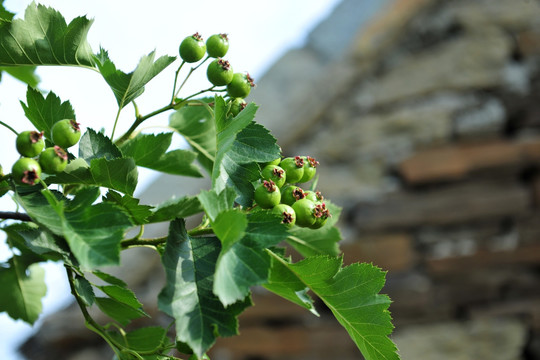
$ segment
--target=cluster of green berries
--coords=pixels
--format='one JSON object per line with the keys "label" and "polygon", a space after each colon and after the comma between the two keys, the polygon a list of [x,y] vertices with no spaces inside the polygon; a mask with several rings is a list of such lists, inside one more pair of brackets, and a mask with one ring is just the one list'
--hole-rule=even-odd
{"label": "cluster of green berries", "polygon": [[179,47],[179,54],[183,61],[189,63],[194,63],[200,61],[207,54],[208,58],[216,58],[208,65],[206,74],[209,81],[215,86],[226,86],[227,95],[231,98],[230,105],[230,111],[234,117],[246,106],[245,98],[250,94],[251,89],[255,86],[253,78],[247,73],[235,73],[230,63],[222,58],[227,54],[229,47],[229,42],[227,34],[215,34],[209,37],[205,43],[200,33],[196,33],[183,39]]}
{"label": "cluster of green berries", "polygon": [[331,215],[323,200],[322,193],[305,190],[294,184],[309,182],[315,175],[319,162],[311,157],[297,156],[281,159],[277,159],[265,165],[261,172],[261,182],[255,187],[254,199],[257,205],[264,209],[269,209],[273,212],[282,216],[282,223],[286,224],[291,227],[296,224],[297,226],[317,229],[323,226]]}
{"label": "cluster of green berries", "polygon": [[53,146],[45,148],[45,142],[43,138],[43,132],[31,131],[26,131],[19,133],[16,139],[16,148],[21,156],[12,166],[12,178],[17,184],[24,185],[35,185],[39,180],[42,172],[49,174],[53,174],[58,173],[64,170],[68,162],[68,155],[65,149],[77,144],[81,136],[79,124],[75,120],[65,119],[55,123],[51,129],[51,133]]}

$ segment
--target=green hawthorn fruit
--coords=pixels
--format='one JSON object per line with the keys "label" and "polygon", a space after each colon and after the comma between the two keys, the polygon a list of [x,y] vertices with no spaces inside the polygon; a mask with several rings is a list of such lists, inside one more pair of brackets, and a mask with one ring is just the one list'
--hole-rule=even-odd
{"label": "green hawthorn fruit", "polygon": [[219,58],[209,63],[207,70],[207,78],[213,85],[218,86],[228,85],[232,81],[234,73],[232,68],[229,62],[223,59]]}
{"label": "green hawthorn fruit", "polygon": [[191,36],[184,38],[179,47],[179,53],[182,60],[188,63],[193,63],[197,62],[203,58],[206,51],[206,47],[205,43],[199,33],[196,33]]}
{"label": "green hawthorn fruit", "polygon": [[12,177],[15,182],[20,185],[34,185],[39,182],[41,174],[41,168],[38,162],[31,158],[24,157],[19,159],[13,164],[12,169]]}
{"label": "green hawthorn fruit", "polygon": [[307,227],[311,226],[315,223],[316,219],[315,214],[315,210],[316,204],[312,201],[304,198],[295,202],[292,207],[296,214],[296,225],[303,227]]}
{"label": "green hawthorn fruit", "polygon": [[278,204],[272,208],[272,212],[281,216],[282,218],[282,223],[288,225],[286,226],[291,227],[295,224],[296,220],[296,215],[292,207],[288,205],[284,204]]}
{"label": "green hawthorn fruit", "polygon": [[285,184],[286,176],[285,171],[280,167],[276,165],[268,165],[263,168],[261,172],[262,176],[263,179],[272,181],[280,188]]}
{"label": "green hawthorn fruit", "polygon": [[75,120],[69,119],[65,119],[59,121],[55,123],[51,129],[53,143],[64,149],[66,149],[78,143],[81,136],[81,133],[79,125]]}
{"label": "green hawthorn fruit", "polygon": [[255,201],[261,208],[268,209],[272,208],[280,202],[281,198],[281,194],[279,189],[273,181],[264,180],[263,182],[258,185],[255,189],[254,196]]}
{"label": "green hawthorn fruit", "polygon": [[25,157],[34,157],[38,155],[43,149],[45,145],[43,138],[43,132],[31,131],[23,131],[17,135],[16,142],[16,148],[19,153],[20,154]]}
{"label": "green hawthorn fruit", "polygon": [[227,34],[214,34],[207,39],[206,44],[206,50],[209,56],[215,58],[221,57],[225,56],[228,51],[229,47],[229,43],[228,39]]}
{"label": "green hawthorn fruit", "polygon": [[54,147],[50,147],[45,149],[40,155],[39,159],[39,163],[43,172],[49,174],[55,174],[63,171],[67,165],[68,161],[68,153],[60,147],[56,145]]}

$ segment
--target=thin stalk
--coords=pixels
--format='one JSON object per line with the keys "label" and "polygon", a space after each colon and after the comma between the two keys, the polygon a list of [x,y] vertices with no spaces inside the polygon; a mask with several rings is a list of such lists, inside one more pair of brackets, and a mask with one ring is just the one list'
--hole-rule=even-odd
{"label": "thin stalk", "polygon": [[24,221],[30,222],[33,221],[30,217],[30,216],[24,213],[16,212],[0,212],[0,218],[3,219],[8,219]]}
{"label": "thin stalk", "polygon": [[176,98],[183,87],[193,72],[196,70],[207,61],[210,57],[208,55],[204,60],[195,67],[190,69],[190,70],[178,89],[174,94],[173,97],[173,103],[175,98]]}
{"label": "thin stalk", "polygon": [[179,73],[181,69],[185,63],[185,61],[182,61],[182,62],[176,71],[175,74],[173,88],[171,102],[172,104],[174,101],[174,97],[175,99],[177,81]]}
{"label": "thin stalk", "polygon": [[113,127],[112,133],[111,135],[111,139],[115,138],[114,137],[115,132],[116,128],[119,118],[121,112],[121,108],[119,106],[119,108],[116,115],[115,121]]}
{"label": "thin stalk", "polygon": [[7,128],[13,132],[14,134],[18,136],[20,134],[10,126],[7,124],[1,121],[0,120],[0,125],[1,125]]}

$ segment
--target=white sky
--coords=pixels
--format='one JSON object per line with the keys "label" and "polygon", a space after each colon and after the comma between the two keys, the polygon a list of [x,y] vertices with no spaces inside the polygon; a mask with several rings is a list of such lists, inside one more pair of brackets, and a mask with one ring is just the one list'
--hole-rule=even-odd
{"label": "white sky", "polygon": [[[115,0],[96,0],[88,1],[66,0],[42,0],[38,3],[50,6],[61,12],[68,22],[76,16],[85,15],[96,20],[90,30],[88,38],[94,52],[98,51],[100,45],[106,49],[118,68],[126,72],[132,71],[142,56],[156,49],[156,55],[177,55],[179,42],[186,36],[199,32],[205,39],[215,33],[228,33],[230,42],[230,49],[226,57],[231,63],[235,72],[247,71],[257,80],[269,66],[289,49],[303,44],[309,31],[335,7],[339,0],[275,0],[271,1],[231,0],[225,2],[205,0],[186,1],[178,0],[129,1]],[[110,137],[117,109],[115,100],[108,86],[99,74],[85,69],[48,67],[37,69],[41,80],[40,89],[53,91],[64,101],[69,99],[82,126],[100,130],[103,126]],[[0,84],[0,119],[20,131],[32,129],[32,125],[24,116],[19,100],[25,101],[26,86],[5,76]],[[145,114],[166,104],[171,96],[173,75],[179,62],[175,62],[151,82],[142,96],[137,100],[141,113]],[[21,321],[13,321],[4,313],[0,313],[0,360],[21,360],[12,349],[32,332],[32,328]],[[46,275],[49,291],[44,300],[44,312],[49,313],[56,311],[70,300],[69,289],[61,267],[54,264],[46,264]],[[1,162],[6,173],[18,157],[14,145],[15,141],[14,134],[0,126]],[[192,76],[180,96],[186,95],[207,87],[204,66]],[[5,8],[21,16],[31,0],[4,0]],[[133,109],[128,106],[123,110],[117,134],[121,134],[129,127],[133,118]],[[139,175],[139,189],[143,188],[152,178],[151,172],[142,170]],[[4,243],[4,235],[0,232],[0,262],[10,257]],[[13,203],[7,195],[0,199],[0,207],[2,211],[14,209]],[[148,125],[167,125],[168,113],[148,121]]]}

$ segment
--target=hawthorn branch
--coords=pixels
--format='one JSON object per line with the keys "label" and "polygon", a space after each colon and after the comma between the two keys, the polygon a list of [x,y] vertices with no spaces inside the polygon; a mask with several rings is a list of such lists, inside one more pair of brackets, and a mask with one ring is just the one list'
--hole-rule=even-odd
{"label": "hawthorn branch", "polygon": [[30,216],[25,213],[15,212],[4,212],[0,211],[0,219],[9,219],[32,222],[33,221],[30,217]]}

